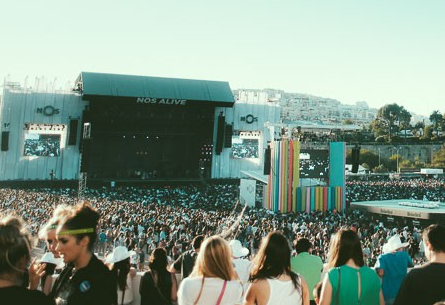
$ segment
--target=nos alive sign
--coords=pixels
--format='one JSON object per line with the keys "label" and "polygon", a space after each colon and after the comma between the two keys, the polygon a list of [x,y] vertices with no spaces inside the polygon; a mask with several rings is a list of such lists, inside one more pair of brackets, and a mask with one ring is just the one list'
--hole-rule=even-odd
{"label": "nos alive sign", "polygon": [[187,101],[188,100],[182,99],[178,99],[160,98],[137,98],[136,103],[151,104],[157,104],[172,105],[185,106]]}

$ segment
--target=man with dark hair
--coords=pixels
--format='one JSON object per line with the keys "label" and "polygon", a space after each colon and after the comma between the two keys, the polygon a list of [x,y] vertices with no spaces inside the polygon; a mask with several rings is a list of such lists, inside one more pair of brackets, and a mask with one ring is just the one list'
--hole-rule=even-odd
{"label": "man with dark hair", "polygon": [[443,283],[443,279],[445,272],[445,226],[440,224],[434,224],[426,228],[423,233],[423,239],[425,250],[425,255],[429,262],[417,268],[412,269],[407,275],[402,284],[395,300],[394,305],[403,304],[403,305],[418,304],[433,304],[436,302],[445,300],[445,291]]}
{"label": "man with dark hair", "polygon": [[[321,279],[321,273],[323,269],[323,263],[320,257],[310,254],[312,251],[312,244],[308,239],[304,238],[299,238],[295,243],[295,249],[297,253],[297,256],[291,258],[291,266],[293,271],[301,275],[306,281],[309,289],[312,290]],[[310,304],[316,304],[312,294],[310,297]]]}
{"label": "man with dark hair", "polygon": [[203,240],[204,240],[204,235],[198,235],[193,239],[192,243],[193,249],[186,251],[180,255],[176,261],[172,265],[169,272],[177,273],[181,273],[181,280],[189,276],[193,269],[197,255]]}

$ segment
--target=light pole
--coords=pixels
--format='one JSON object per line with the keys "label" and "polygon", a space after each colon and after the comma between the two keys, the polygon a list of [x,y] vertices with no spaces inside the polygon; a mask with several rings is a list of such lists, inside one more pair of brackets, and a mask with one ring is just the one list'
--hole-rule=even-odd
{"label": "light pole", "polygon": [[400,147],[397,147],[396,152],[396,161],[397,159],[396,163],[397,169],[397,173],[399,173],[399,151]]}

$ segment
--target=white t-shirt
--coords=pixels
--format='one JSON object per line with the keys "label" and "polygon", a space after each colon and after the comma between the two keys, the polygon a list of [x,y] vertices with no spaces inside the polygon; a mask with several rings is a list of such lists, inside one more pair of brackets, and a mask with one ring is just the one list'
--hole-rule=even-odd
{"label": "white t-shirt", "polygon": [[[178,292],[178,305],[193,305],[197,298],[201,287],[202,280],[202,276],[197,277],[186,277],[181,283]],[[217,278],[211,278],[205,277],[204,285],[201,296],[197,304],[202,305],[216,304],[223,287],[224,280]],[[226,288],[222,297],[220,305],[230,305],[239,304],[243,290],[241,283],[235,280],[227,282]]]}

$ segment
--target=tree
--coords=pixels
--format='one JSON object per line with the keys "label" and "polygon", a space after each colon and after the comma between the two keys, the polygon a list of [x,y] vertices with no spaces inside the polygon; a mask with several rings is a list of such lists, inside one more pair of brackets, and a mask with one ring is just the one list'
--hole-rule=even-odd
{"label": "tree", "polygon": [[353,125],[354,123],[354,121],[352,119],[348,118],[346,120],[345,118],[342,122],[342,125]]}
{"label": "tree", "polygon": [[433,158],[432,167],[437,168],[445,168],[445,145],[443,145],[439,151],[433,154]]}
{"label": "tree", "polygon": [[439,129],[439,126],[441,130],[442,129],[444,121],[444,118],[441,113],[437,110],[436,110],[430,115],[429,119],[433,124],[434,129],[436,132],[437,134],[437,130]]}
{"label": "tree", "polygon": [[372,129],[376,136],[388,135],[388,140],[391,141],[391,137],[398,131],[402,128],[408,128],[410,125],[411,115],[405,108],[394,103],[395,104],[388,104],[380,108],[378,111],[376,119],[372,123]]}

